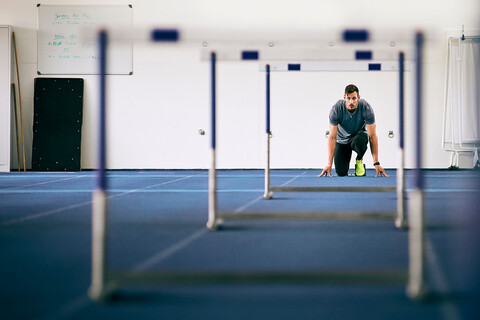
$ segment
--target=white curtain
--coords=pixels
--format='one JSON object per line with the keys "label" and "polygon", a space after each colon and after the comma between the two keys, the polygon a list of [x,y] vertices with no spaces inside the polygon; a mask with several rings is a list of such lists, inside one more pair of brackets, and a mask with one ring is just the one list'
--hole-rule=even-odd
{"label": "white curtain", "polygon": [[461,40],[457,38],[451,38],[448,45],[446,91],[446,96],[444,112],[444,148],[449,151],[473,151],[476,153],[478,148],[480,148],[480,39],[471,39]]}

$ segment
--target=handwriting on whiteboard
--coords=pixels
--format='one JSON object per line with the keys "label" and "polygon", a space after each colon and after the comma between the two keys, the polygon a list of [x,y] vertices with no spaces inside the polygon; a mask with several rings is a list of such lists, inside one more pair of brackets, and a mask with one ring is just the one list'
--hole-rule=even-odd
{"label": "handwriting on whiteboard", "polygon": [[[128,30],[132,25],[132,6],[122,5],[46,5],[40,4],[38,8],[38,39],[37,53],[38,57],[37,68],[37,74],[98,74],[99,49],[98,42],[98,31],[103,28],[108,29],[122,28]],[[107,74],[131,74],[133,67],[132,58],[133,50],[131,41],[119,44],[112,41],[109,44]]]}
{"label": "handwriting on whiteboard", "polygon": [[[94,48],[95,44],[93,40],[79,42],[77,33],[72,33],[66,28],[64,33],[55,32],[49,40],[47,45],[53,49],[48,55],[48,59],[59,59],[63,60],[68,59],[72,59],[79,60],[77,59],[97,60],[99,56],[87,50],[90,47]],[[96,25],[97,23],[91,14],[73,12],[75,13],[54,13],[51,23],[53,25],[78,26],[89,26]]]}

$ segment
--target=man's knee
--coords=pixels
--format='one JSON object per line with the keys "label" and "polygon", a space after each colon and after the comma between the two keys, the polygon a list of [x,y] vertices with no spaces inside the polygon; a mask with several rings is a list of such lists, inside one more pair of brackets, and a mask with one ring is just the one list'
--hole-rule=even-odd
{"label": "man's knee", "polygon": [[361,154],[362,157],[365,152],[366,152],[368,143],[368,134],[365,132],[359,132],[356,136],[352,141],[352,148],[357,154]]}
{"label": "man's knee", "polygon": [[342,168],[335,168],[336,172],[338,176],[346,176],[348,173],[348,166],[346,169]]}
{"label": "man's knee", "polygon": [[368,142],[368,136],[367,132],[363,131],[360,131],[355,137],[352,142],[356,145],[359,146],[366,146]]}

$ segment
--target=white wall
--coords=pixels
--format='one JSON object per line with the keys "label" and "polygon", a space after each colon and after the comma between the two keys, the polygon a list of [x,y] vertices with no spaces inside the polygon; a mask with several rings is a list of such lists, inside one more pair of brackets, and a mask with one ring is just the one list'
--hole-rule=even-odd
{"label": "white wall", "polygon": [[[460,35],[461,25],[465,25],[466,32],[478,34],[480,3],[476,0],[381,1],[335,0],[326,1],[312,0],[280,1],[239,0],[231,1],[201,0],[152,0],[120,1],[98,0],[90,4],[133,4],[134,28],[143,29],[153,26],[174,26],[191,33],[201,30],[234,30],[243,37],[258,36],[260,30],[277,39],[292,35],[307,38],[317,33],[336,32],[345,28],[367,28],[373,31],[388,33],[387,29],[406,31],[422,29],[430,36],[426,46],[424,96],[426,121],[424,127],[424,167],[445,168],[449,166],[450,155],[441,148],[445,62],[447,35]],[[164,46],[142,43],[134,43],[134,72],[132,76],[109,76],[108,113],[108,168],[207,168],[209,164],[210,101],[209,64],[200,58],[201,43],[177,46]],[[387,167],[395,167],[397,137],[387,138],[389,129],[397,133],[397,74],[393,72],[337,72],[307,73],[272,73],[272,166],[293,168],[306,167],[324,167],[326,159],[325,131],[328,127],[328,110],[335,101],[342,98],[344,86],[355,82],[360,88],[361,96],[369,101],[376,111],[377,129],[380,140],[380,161]],[[260,72],[258,62],[218,62],[218,166],[229,168],[261,168],[264,160],[264,73]],[[14,26],[18,47],[28,168],[31,161],[33,106],[33,82],[37,72],[36,37],[38,0],[0,0],[0,23]],[[98,95],[98,78],[92,75],[85,77],[84,122],[82,137],[82,168],[96,167],[96,114]],[[411,109],[413,102],[410,96],[407,100],[407,167],[413,166],[412,144],[414,139]],[[42,1],[42,4],[89,4],[79,0]],[[412,84],[409,73],[406,78],[409,90]],[[199,128],[208,132],[203,136],[198,134]],[[392,33],[393,42],[399,35]],[[367,165],[371,165],[371,158],[367,157]]]}

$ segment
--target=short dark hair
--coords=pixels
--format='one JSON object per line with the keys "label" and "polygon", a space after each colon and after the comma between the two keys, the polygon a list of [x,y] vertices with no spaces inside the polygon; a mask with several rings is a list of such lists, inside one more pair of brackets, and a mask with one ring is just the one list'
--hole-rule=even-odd
{"label": "short dark hair", "polygon": [[350,85],[346,86],[345,90],[345,94],[347,95],[353,93],[353,92],[357,92],[358,96],[359,94],[359,89],[357,88],[358,87],[352,84],[348,84]]}

